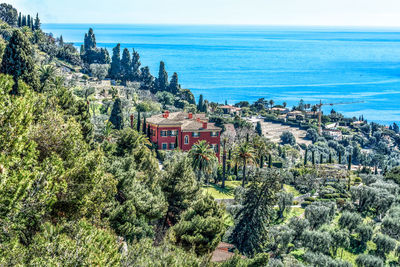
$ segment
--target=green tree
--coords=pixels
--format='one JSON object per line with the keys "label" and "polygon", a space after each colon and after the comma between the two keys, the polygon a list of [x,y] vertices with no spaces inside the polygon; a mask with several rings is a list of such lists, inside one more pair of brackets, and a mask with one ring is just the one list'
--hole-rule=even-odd
{"label": "green tree", "polygon": [[326,254],[329,254],[329,248],[331,247],[332,239],[329,233],[328,232],[316,231],[312,231],[306,230],[301,237],[303,242],[304,246],[312,252],[318,252]]}
{"label": "green tree", "polygon": [[168,74],[165,68],[165,64],[162,60],[160,63],[158,79],[157,77],[156,82],[156,90],[159,91],[168,91],[169,84],[168,81]]}
{"label": "green tree", "polygon": [[369,254],[360,254],[356,259],[356,263],[358,267],[382,267],[384,266],[384,262],[379,258]]}
{"label": "green tree", "polygon": [[54,66],[50,65],[44,65],[46,66],[41,66],[39,70],[39,77],[41,85],[40,91],[43,92],[43,91],[47,86],[48,88],[49,83],[51,83],[55,77],[56,72],[56,68]]}
{"label": "green tree", "polygon": [[282,133],[281,137],[280,137],[283,144],[288,144],[294,146],[296,144],[296,140],[294,136],[291,132],[285,131],[287,132]]}
{"label": "green tree", "polygon": [[121,75],[122,79],[126,84],[126,81],[132,80],[132,75],[133,77],[132,70],[132,63],[130,53],[128,49],[126,47],[123,51],[122,55],[121,64]]}
{"label": "green tree", "polygon": [[140,87],[141,90],[148,90],[153,93],[157,93],[156,90],[154,81],[154,77],[151,74],[148,66],[141,68],[140,79],[141,84]]}
{"label": "green tree", "polygon": [[39,87],[39,83],[34,63],[32,56],[32,48],[29,42],[26,37],[22,34],[20,30],[14,30],[13,34],[7,46],[6,47],[3,55],[2,64],[0,71],[5,74],[13,75],[14,83],[12,94],[18,94],[18,81],[21,80],[30,86],[34,89],[36,89]]}
{"label": "green tree", "polygon": [[141,67],[140,57],[139,53],[133,49],[132,56],[131,66],[132,78],[131,76],[132,81],[141,81],[141,74],[140,65]]}
{"label": "green tree", "polygon": [[244,190],[243,197],[241,197],[241,205],[238,211],[234,216],[235,224],[229,239],[237,247],[240,252],[250,256],[262,251],[267,241],[267,229],[274,217],[274,206],[277,199],[276,194],[279,190],[281,177],[278,171],[267,169],[260,169],[255,176],[255,180],[249,187]]}
{"label": "green tree", "polygon": [[124,127],[124,121],[122,108],[122,104],[120,98],[118,98],[120,97],[116,98],[114,102],[113,107],[109,121],[113,124],[115,129],[120,130]]}
{"label": "green tree", "polygon": [[254,150],[252,146],[251,146],[249,142],[243,142],[236,148],[235,155],[236,161],[240,163],[241,164],[243,168],[242,187],[244,187],[247,181],[246,180],[246,170],[247,166],[253,162],[254,162]]}
{"label": "green tree", "polygon": [[161,189],[164,194],[168,204],[168,208],[164,219],[161,223],[161,233],[170,226],[175,225],[180,219],[181,213],[188,209],[197,198],[200,193],[200,188],[195,178],[195,175],[192,168],[190,159],[181,153],[177,153],[165,163],[165,171],[162,176],[161,183]]}
{"label": "green tree", "polygon": [[205,105],[204,102],[204,98],[202,94],[200,94],[198,103],[197,108],[198,111],[201,112],[205,112],[205,107],[204,109]]}
{"label": "green tree", "polygon": [[380,234],[378,234],[374,236],[373,241],[376,245],[376,255],[377,255],[383,259],[386,260],[387,254],[388,254],[396,249],[396,240],[386,235]]}
{"label": "green tree", "polygon": [[37,12],[36,17],[34,23],[34,29],[36,30],[40,30],[41,24],[40,19],[38,14]]}
{"label": "green tree", "polygon": [[202,196],[181,215],[181,219],[172,229],[172,239],[174,243],[178,244],[187,250],[193,249],[197,255],[203,255],[212,253],[220,242],[225,230],[224,223],[224,209],[218,204],[215,201],[212,196]]}
{"label": "green tree", "polygon": [[257,122],[256,129],[255,129],[258,135],[261,136],[262,136],[262,129],[261,122]]}
{"label": "green tree", "polygon": [[18,20],[18,13],[16,9],[11,5],[6,3],[1,3],[0,6],[0,19],[5,22],[11,26],[17,26]]}
{"label": "green tree", "polygon": [[175,72],[172,77],[169,85],[169,92],[175,95],[179,92],[180,88],[180,86],[178,80],[178,76],[176,72]]}
{"label": "green tree", "polygon": [[117,44],[117,46],[113,48],[113,52],[111,65],[110,72],[110,77],[114,79],[119,79],[120,77],[121,68],[120,49],[120,44]]}
{"label": "green tree", "polygon": [[197,175],[198,181],[200,181],[202,177],[206,177],[205,178],[206,183],[208,183],[208,179],[213,169],[215,168],[218,161],[216,157],[215,152],[205,140],[202,140],[193,145],[189,152],[189,156],[191,159],[193,168]]}
{"label": "green tree", "polygon": [[292,193],[288,193],[284,191],[280,191],[282,192],[277,193],[278,214],[279,219],[280,218],[283,218],[285,210],[287,212],[289,212],[293,203],[293,201],[294,197]]}

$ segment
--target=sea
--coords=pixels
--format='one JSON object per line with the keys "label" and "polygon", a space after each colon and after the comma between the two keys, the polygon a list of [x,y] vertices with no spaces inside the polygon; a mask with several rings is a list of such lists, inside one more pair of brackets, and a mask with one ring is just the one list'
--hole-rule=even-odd
{"label": "sea", "polygon": [[82,44],[85,33],[92,27],[96,36],[98,47],[104,47],[110,50],[119,42],[123,48],[134,49],[140,53],[142,66],[149,66],[153,75],[157,75],[160,60],[164,61],[170,76],[176,71],[179,76],[179,81],[183,88],[190,89],[197,98],[201,93],[209,101],[232,104],[242,101],[253,102],[260,98],[273,99],[276,104],[287,103],[288,107],[296,106],[301,98],[312,105],[321,102],[328,104],[339,104],[325,107],[324,112],[329,112],[333,109],[349,117],[358,117],[363,115],[365,119],[389,125],[394,122],[400,123],[400,29],[392,28],[315,27],[264,26],[164,25],[44,24],[43,29],[56,37],[62,35],[65,42],[73,42],[77,47]]}

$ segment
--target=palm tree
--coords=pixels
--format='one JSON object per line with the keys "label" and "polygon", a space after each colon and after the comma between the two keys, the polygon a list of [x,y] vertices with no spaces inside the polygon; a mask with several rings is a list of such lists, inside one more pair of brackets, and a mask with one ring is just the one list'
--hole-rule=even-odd
{"label": "palm tree", "polygon": [[274,101],[271,99],[269,102],[271,108],[273,108],[274,104]]}
{"label": "palm tree", "polygon": [[217,163],[218,161],[214,151],[205,140],[203,140],[196,143],[189,152],[189,155],[192,159],[192,166],[194,170],[195,171],[199,181],[203,173],[206,175],[206,183],[208,183],[208,176],[211,172]]}
{"label": "palm tree", "polygon": [[50,65],[46,65],[44,66],[42,65],[39,70],[39,76],[41,84],[42,84],[41,91],[43,91],[48,82],[53,80],[55,75],[56,69],[54,66]]}
{"label": "palm tree", "polygon": [[236,149],[235,156],[237,160],[237,161],[241,162],[241,163],[243,167],[243,172],[242,187],[244,187],[246,182],[246,170],[247,164],[251,164],[255,161],[254,152],[255,154],[254,149],[249,142],[242,142]]}
{"label": "palm tree", "polygon": [[268,146],[266,141],[265,138],[264,138],[260,136],[255,136],[252,141],[252,143],[256,157],[261,169],[263,166],[263,159],[270,149],[270,147]]}

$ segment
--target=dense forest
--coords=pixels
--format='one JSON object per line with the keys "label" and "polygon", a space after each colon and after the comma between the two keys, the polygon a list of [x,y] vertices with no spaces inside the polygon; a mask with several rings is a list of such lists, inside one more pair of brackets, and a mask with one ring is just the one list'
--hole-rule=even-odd
{"label": "dense forest", "polygon": [[[94,30],[89,29],[79,50],[74,45],[41,30],[40,15],[24,15],[8,4],[2,3],[0,10],[0,266],[327,266],[358,266],[362,267],[400,266],[400,137],[397,123],[387,127],[359,118],[347,118],[334,111],[322,117],[323,126],[336,122],[344,138],[338,139],[318,133],[317,107],[301,102],[291,109],[301,114],[291,120],[283,120],[275,108],[286,108],[286,102],[279,106],[272,100],[261,99],[253,103],[241,102],[234,106],[241,109],[239,114],[226,114],[220,104],[207,101],[202,95],[197,104],[192,93],[180,85],[177,72],[170,78],[162,61],[156,79],[147,66],[142,67],[139,52],[115,46],[110,57],[108,50],[97,46]],[[163,151],[150,142],[145,119],[164,110],[206,113],[210,120],[223,129],[221,137],[221,158],[217,159],[215,152],[206,142],[196,143],[188,153],[178,150]],[[306,131],[306,143],[300,143],[289,130],[282,133],[279,142],[272,142],[263,128],[264,121],[298,128]],[[222,242],[232,244],[231,256],[221,261],[213,259],[213,253]],[[257,116],[264,118],[254,125],[248,118]]]}

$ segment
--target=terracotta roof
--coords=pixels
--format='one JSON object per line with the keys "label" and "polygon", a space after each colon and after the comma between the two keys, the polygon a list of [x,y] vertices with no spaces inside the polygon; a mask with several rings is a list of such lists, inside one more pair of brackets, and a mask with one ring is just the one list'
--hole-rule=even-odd
{"label": "terracotta roof", "polygon": [[[146,119],[146,122],[153,124],[164,126],[173,125],[179,125],[183,131],[191,131],[195,130],[200,131],[221,131],[222,129],[218,127],[213,123],[209,123],[206,114],[201,113],[192,115],[192,119],[189,119],[189,113],[185,112],[173,112],[175,113],[169,113],[168,119],[164,117],[164,113],[150,117],[150,118]],[[203,122],[207,122],[207,129],[203,129]]]}
{"label": "terracotta roof", "polygon": [[[223,262],[228,260],[234,256],[235,254],[235,253],[228,251],[235,248],[235,246],[227,243],[221,242],[220,242],[218,246],[212,255],[211,262]],[[241,256],[241,258],[246,258],[243,256]]]}

